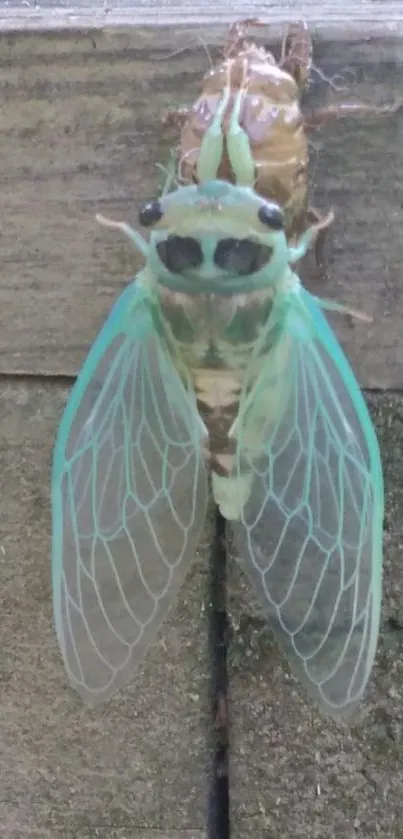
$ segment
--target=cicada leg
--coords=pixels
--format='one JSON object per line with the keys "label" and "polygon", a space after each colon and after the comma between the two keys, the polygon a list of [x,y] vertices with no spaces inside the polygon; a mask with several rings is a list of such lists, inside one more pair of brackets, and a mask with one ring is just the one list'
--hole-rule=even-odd
{"label": "cicada leg", "polygon": [[334,220],[334,213],[331,209],[324,218],[317,214],[317,221],[313,224],[304,232],[295,246],[289,246],[289,260],[290,264],[294,264],[304,257],[313,241],[317,241],[318,235],[329,227],[329,226]]}
{"label": "cicada leg", "polygon": [[248,135],[242,128],[240,124],[240,114],[243,98],[247,89],[247,73],[248,65],[245,60],[243,78],[241,86],[234,99],[226,138],[228,155],[231,166],[234,173],[237,185],[253,187],[255,183],[255,164]]}
{"label": "cicada leg", "polygon": [[227,83],[223,91],[223,95],[215,112],[212,120],[204,135],[200,148],[199,158],[197,164],[197,180],[201,182],[215,179],[222,159],[224,148],[224,136],[222,126],[223,119],[230,100],[231,92],[230,74],[231,70],[231,62],[229,62]]}
{"label": "cicada leg", "polygon": [[389,105],[379,106],[358,102],[346,102],[315,109],[303,117],[304,128],[307,132],[320,129],[335,119],[339,119],[346,118],[351,116],[361,118],[366,117],[381,116],[395,113],[403,106],[403,99],[401,98],[394,103]]}
{"label": "cicada leg", "polygon": [[[328,228],[334,219],[327,217],[327,224],[319,229],[315,243],[314,252],[316,264],[317,265],[319,278],[325,282],[328,278],[325,261],[324,249]],[[307,217],[310,224],[319,224],[323,221],[321,214],[311,205],[310,205],[307,212]]]}
{"label": "cicada leg", "polygon": [[[253,187],[255,182],[255,165],[248,136],[240,125],[240,112],[243,98],[247,89],[247,78],[248,64],[245,60],[243,78],[240,88],[234,98],[226,138],[228,156],[236,181],[238,185]],[[197,176],[199,181],[215,179],[222,159],[224,148],[224,134],[222,124],[231,96],[231,74],[232,62],[228,61],[228,80],[223,92],[222,98],[211,122],[203,138],[197,165]]]}
{"label": "cicada leg", "polygon": [[301,21],[289,26],[283,40],[280,62],[281,68],[289,73],[295,80],[299,88],[303,88],[307,83],[312,64],[312,60],[313,46],[311,37],[306,21]]}
{"label": "cicada leg", "polygon": [[167,166],[159,163],[156,164],[156,168],[161,172],[164,177],[164,181],[161,180],[160,194],[162,198],[171,191],[172,186],[177,184],[177,178],[176,165],[177,153],[173,150],[171,150],[169,160]]}

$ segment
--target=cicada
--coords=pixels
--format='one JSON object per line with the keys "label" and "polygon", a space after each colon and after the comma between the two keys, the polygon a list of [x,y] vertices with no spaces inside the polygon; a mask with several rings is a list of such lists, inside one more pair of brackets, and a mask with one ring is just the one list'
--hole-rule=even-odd
{"label": "cicada", "polygon": [[[308,202],[308,168],[309,158],[308,139],[310,134],[335,119],[351,116],[381,115],[395,111],[401,103],[379,107],[359,102],[340,103],[306,112],[302,110],[301,99],[308,84],[312,67],[313,45],[307,24],[302,21],[291,25],[286,31],[278,62],[271,52],[246,36],[249,28],[265,26],[257,18],[235,22],[230,28],[223,59],[204,76],[201,93],[192,107],[171,108],[163,116],[164,122],[181,128],[180,141],[176,151],[180,178],[183,183],[208,180],[217,173],[219,177],[241,185],[253,186],[259,194],[280,204],[284,211],[286,232],[291,245],[313,221],[321,219],[319,211]],[[315,248],[317,265],[323,268],[324,258],[325,226],[322,224]]]}
{"label": "cicada", "polygon": [[144,267],[119,298],[88,355],[68,401],[57,436],[53,467],[53,594],[56,631],[70,682],[87,702],[101,702],[129,680],[157,634],[189,570],[205,522],[210,477],[214,498],[231,529],[239,555],[263,610],[299,679],[324,711],[340,717],[356,707],[368,682],[376,648],[380,613],[383,504],[382,470],[376,435],[356,379],[322,311],[327,306],[305,290],[292,268],[314,241],[318,227],[308,228],[294,247],[287,242],[283,209],[248,188],[215,179],[175,190],[141,208],[139,223],[150,231],[148,241],[126,223],[98,220],[125,233],[144,257]]}

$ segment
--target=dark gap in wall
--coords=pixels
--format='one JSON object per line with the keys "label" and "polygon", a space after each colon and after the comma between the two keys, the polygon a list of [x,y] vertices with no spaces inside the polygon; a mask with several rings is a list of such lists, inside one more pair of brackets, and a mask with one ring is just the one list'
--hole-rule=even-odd
{"label": "dark gap in wall", "polygon": [[207,835],[208,839],[230,839],[229,786],[229,737],[227,650],[228,642],[228,623],[226,603],[227,565],[226,536],[226,524],[217,507],[215,515],[215,526],[210,565],[210,608],[209,637],[211,676],[211,703],[212,747],[211,776],[208,805],[208,816]]}

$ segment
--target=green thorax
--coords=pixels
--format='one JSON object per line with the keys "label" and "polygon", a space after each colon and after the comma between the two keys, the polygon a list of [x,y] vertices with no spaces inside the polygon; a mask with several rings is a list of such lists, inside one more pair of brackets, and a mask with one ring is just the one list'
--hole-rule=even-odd
{"label": "green thorax", "polygon": [[274,289],[270,288],[230,297],[222,297],[218,295],[188,295],[163,288],[158,289],[162,313],[180,356],[190,371],[200,368],[229,370],[245,368],[256,344],[265,329],[273,304]]}

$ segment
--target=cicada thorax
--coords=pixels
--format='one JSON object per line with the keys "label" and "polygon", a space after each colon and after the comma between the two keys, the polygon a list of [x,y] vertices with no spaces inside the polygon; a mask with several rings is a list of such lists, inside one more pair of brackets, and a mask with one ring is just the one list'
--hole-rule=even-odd
{"label": "cicada thorax", "polygon": [[224,148],[217,174],[219,178],[239,184],[239,173],[242,169],[242,160],[233,161],[228,153],[226,138],[231,125],[231,118],[238,93],[243,89],[239,118],[239,127],[246,133],[254,163],[254,187],[259,194],[277,202],[285,212],[286,231],[289,237],[293,238],[306,228],[308,148],[299,101],[300,91],[295,79],[277,64],[273,56],[265,49],[250,43],[234,56],[229,57],[205,75],[201,95],[194,104],[182,129],[179,147],[177,151],[180,178],[187,182],[198,181],[198,163],[202,142],[221,102],[225,86],[230,83],[230,97],[222,123],[224,139]]}
{"label": "cicada thorax", "polygon": [[167,330],[169,350],[179,373],[185,384],[190,376],[192,389],[196,395],[198,409],[209,432],[209,455],[211,468],[219,475],[228,475],[235,449],[235,442],[229,438],[229,432],[238,414],[241,395],[247,379],[249,389],[253,387],[262,365],[262,358],[270,349],[269,342],[259,340],[265,331],[272,306],[274,292],[272,288],[226,297],[211,294],[192,296],[162,287],[158,290],[162,312]]}

